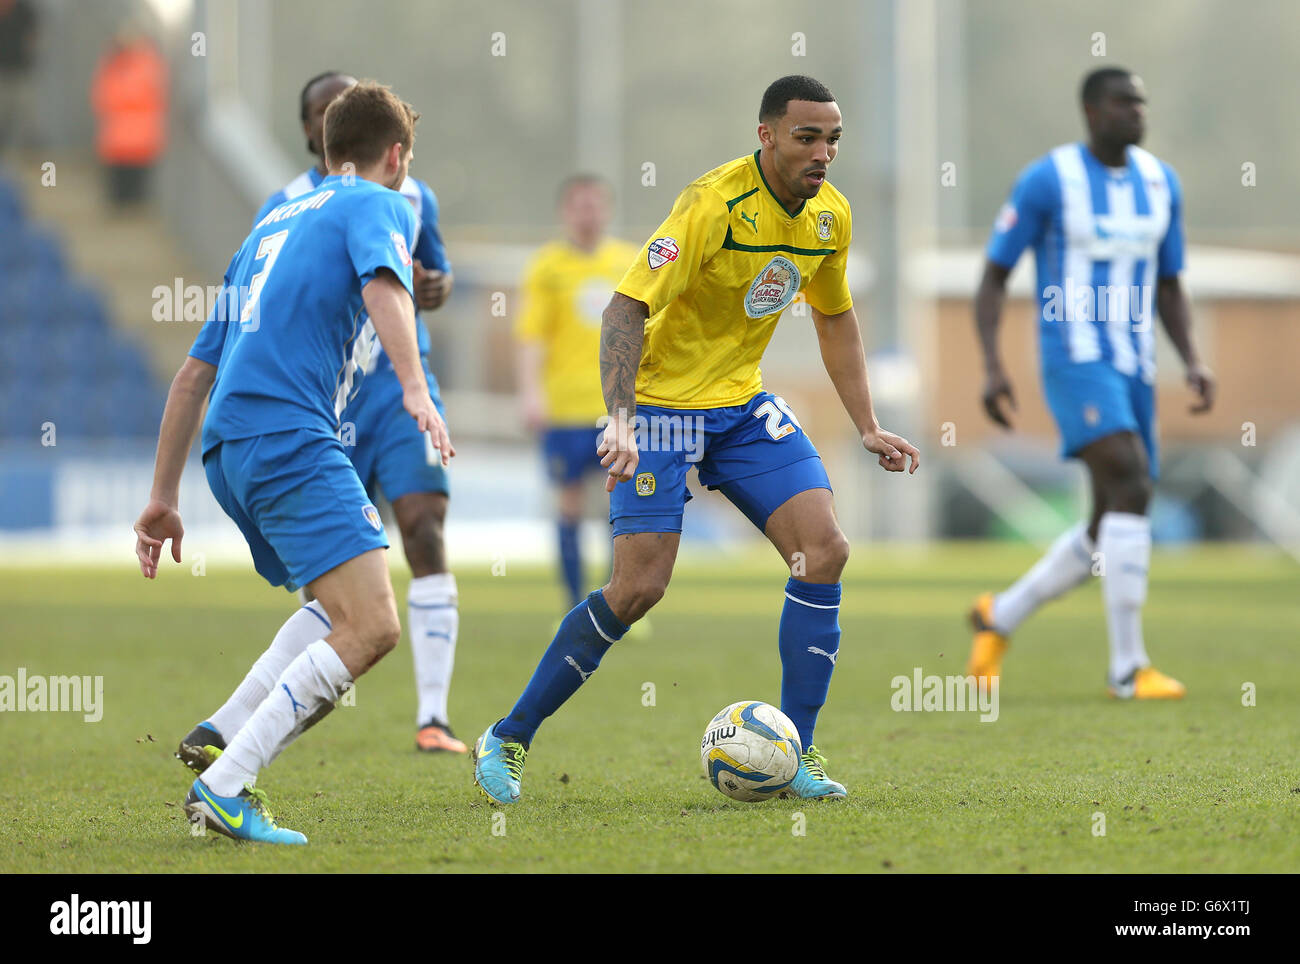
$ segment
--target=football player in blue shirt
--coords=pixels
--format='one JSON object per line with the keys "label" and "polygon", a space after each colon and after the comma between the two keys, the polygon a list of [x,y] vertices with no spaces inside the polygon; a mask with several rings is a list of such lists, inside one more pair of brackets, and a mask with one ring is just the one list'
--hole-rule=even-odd
{"label": "football player in blue shirt", "polygon": [[1014,409],[1014,396],[997,351],[997,332],[1007,279],[1022,252],[1032,245],[1036,257],[1042,381],[1046,400],[1062,434],[1062,456],[1081,459],[1090,474],[1093,502],[1091,518],[1061,535],[1041,560],[1006,592],[981,595],[970,616],[976,633],[967,673],[982,679],[997,680],[1009,636],[1038,606],[1099,574],[1110,638],[1109,693],[1116,698],[1180,699],[1185,685],[1151,667],[1142,634],[1142,608],[1146,598],[1151,539],[1147,509],[1158,470],[1155,412],[1154,310],[1186,366],[1188,384],[1198,396],[1190,411],[1207,412],[1214,401],[1215,378],[1201,360],[1191,332],[1189,305],[1180,281],[1184,258],[1181,186],[1173,168],[1138,146],[1146,129],[1146,97],[1142,79],[1121,68],[1101,68],[1085,77],[1081,94],[1089,141],[1059,146],[1024,169],[994,227],[974,308],[986,372],[982,403],[991,420],[1010,428],[1003,400]]}
{"label": "football player in blue shirt", "polygon": [[363,329],[371,324],[403,388],[399,403],[445,462],[455,451],[431,396],[417,346],[410,247],[416,231],[412,208],[395,190],[407,175],[418,115],[384,86],[363,82],[338,97],[324,118],[328,175],[316,190],[278,206],[259,221],[227,267],[223,295],[172,384],[162,421],[151,498],[135,525],[141,573],[153,579],[166,540],[179,563],[184,530],[178,510],[178,484],[208,398],[201,436],[204,465],[211,491],[247,539],[257,571],[274,586],[309,586],[316,600],[291,615],[211,728],[225,746],[214,747],[185,801],[189,817],[234,838],[286,844],[305,844],[306,836],[277,826],[256,783],[258,772],[398,642],[401,630],[385,559],[388,541],[380,519],[340,441],[341,416],[373,346]]}
{"label": "football player in blue shirt", "polygon": [[[445,562],[444,526],[449,500],[449,476],[438,460],[429,457],[423,437],[394,405],[402,390],[382,350],[373,354],[361,386],[342,418],[345,447],[372,499],[378,489],[391,502],[413,577],[408,590],[408,618],[417,687],[416,746],[420,751],[464,753],[468,748],[450,730],[447,705],[459,625],[457,585]],[[438,226],[438,202],[428,184],[408,175],[398,189],[415,211],[417,223],[413,270],[417,309],[434,310],[442,306],[451,291],[453,276]],[[321,136],[322,118],[331,100],[357,82],[353,76],[329,70],[310,79],[300,93],[300,114],[308,149],[319,161],[265,201],[254,222],[274,207],[315,189],[325,175]],[[425,368],[431,396],[440,412],[445,412],[437,381],[425,359]],[[417,317],[420,356],[427,356],[430,350],[429,334]]]}

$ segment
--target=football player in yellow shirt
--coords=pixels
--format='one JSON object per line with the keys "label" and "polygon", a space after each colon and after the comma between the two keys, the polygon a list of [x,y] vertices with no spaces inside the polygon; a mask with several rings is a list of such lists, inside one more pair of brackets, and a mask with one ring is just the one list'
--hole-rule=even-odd
{"label": "football player in yellow shirt", "polygon": [[599,342],[602,311],[638,250],[632,244],[604,236],[611,214],[612,195],[609,184],[595,175],[579,174],[568,178],[560,187],[557,203],[565,237],[544,246],[532,257],[522,285],[523,307],[515,331],[519,343],[518,374],[524,418],[530,430],[540,433],[546,471],[557,492],[559,556],[570,608],[581,603],[583,586],[579,536],[583,507],[583,478],[589,473],[603,471],[596,449],[600,434],[597,423],[605,411],[599,373]]}
{"label": "football player in yellow shirt", "polygon": [[[608,420],[598,451],[607,470],[615,541],[612,579],[568,614],[510,715],[489,727],[474,745],[476,783],[494,802],[515,803],[529,746],[537,728],[595,671],[606,651],[662,597],[672,572],[680,538],[689,466],[694,463],[701,483],[722,492],[764,533],[791,568],[779,630],[782,679],[781,709],[796,726],[797,734],[770,734],[800,752],[800,767],[787,791],[800,798],[847,797],[846,788],[828,777],[812,735],[839,651],[840,578],[850,548],[835,519],[829,481],[816,450],[785,401],[762,388],[759,362],[782,310],[802,291],[811,308],[823,363],[867,451],[888,471],[916,470],[920,453],[906,440],[881,428],[873,411],[860,332],[844,273],[852,230],[849,202],[825,180],[842,132],[842,116],[829,89],[811,77],[789,76],[770,84],[759,109],[759,150],[710,171],[688,186],[625,275],[603,316],[600,367]],[[754,779],[741,762],[717,759],[709,775],[743,785]],[[736,726],[762,727],[738,710]]]}

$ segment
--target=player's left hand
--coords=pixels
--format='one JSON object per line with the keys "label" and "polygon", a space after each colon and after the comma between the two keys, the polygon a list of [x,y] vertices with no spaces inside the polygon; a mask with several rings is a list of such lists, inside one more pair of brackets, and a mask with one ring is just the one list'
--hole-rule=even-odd
{"label": "player's left hand", "polygon": [[888,471],[897,472],[904,471],[907,466],[907,456],[911,459],[909,474],[914,473],[919,466],[919,452],[917,448],[900,436],[879,428],[874,432],[865,433],[862,440],[866,450],[878,455],[878,464]]}
{"label": "player's left hand", "polygon": [[142,574],[149,579],[156,578],[159,560],[164,542],[168,539],[172,539],[172,557],[176,563],[182,562],[181,547],[184,530],[179,513],[175,507],[158,500],[151,500],[134,524],[134,530],[137,536],[136,551]]}
{"label": "player's left hand", "polygon": [[1198,401],[1189,406],[1189,411],[1194,414],[1201,414],[1209,411],[1214,404],[1217,386],[1215,377],[1208,367],[1199,363],[1188,367],[1187,376],[1187,383],[1198,396]]}
{"label": "player's left hand", "polygon": [[435,310],[441,307],[449,296],[453,283],[453,274],[432,269],[425,269],[419,260],[415,260],[413,266],[413,276],[416,301],[420,310]]}
{"label": "player's left hand", "polygon": [[445,469],[449,464],[450,458],[456,454],[450,438],[449,429],[434,404],[426,386],[418,386],[403,393],[403,407],[416,421],[418,429],[427,436],[433,450],[439,453],[441,464]]}

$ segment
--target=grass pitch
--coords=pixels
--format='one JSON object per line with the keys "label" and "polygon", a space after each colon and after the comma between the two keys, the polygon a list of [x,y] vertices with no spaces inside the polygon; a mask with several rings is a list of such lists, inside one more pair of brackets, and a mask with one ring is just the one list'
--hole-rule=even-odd
{"label": "grass pitch", "polygon": [[[817,740],[852,797],[836,805],[777,800],[749,806],[727,801],[701,777],[697,743],[712,713],[737,698],[779,700],[776,632],[785,575],[771,552],[716,563],[682,562],[647,639],[621,642],[575,698],[542,728],[527,765],[522,803],[499,808],[477,794],[466,759],[415,753],[412,670],[406,642],[357,685],[356,700],[309,733],[261,775],[280,823],[308,834],[307,848],[274,848],[190,835],[180,804],[190,781],[171,755],[180,736],[226,697],[295,604],[247,570],[210,571],[201,578],[168,563],[152,585],[130,569],[0,570],[0,675],[103,675],[105,714],[96,724],[69,713],[0,713],[0,869],[6,872],[853,871],[1061,872],[1294,871],[1300,864],[1300,686],[1296,565],[1249,549],[1210,547],[1155,558],[1145,632],[1155,663],[1190,686],[1182,704],[1114,703],[1104,697],[1106,641],[1099,591],[1091,585],[1046,608],[1025,625],[1007,656],[997,722],[981,723],[976,712],[895,712],[890,681],[894,676],[961,674],[970,644],[963,616],[977,590],[1005,586],[1034,560],[1029,548],[962,544],[915,555],[884,547],[860,547],[845,577],[842,651]],[[463,612],[451,704],[453,725],[467,742],[507,711],[529,676],[560,614],[559,593],[550,571],[514,569],[495,578],[485,566],[457,568]],[[1243,706],[1243,684],[1254,684],[1256,706]]]}

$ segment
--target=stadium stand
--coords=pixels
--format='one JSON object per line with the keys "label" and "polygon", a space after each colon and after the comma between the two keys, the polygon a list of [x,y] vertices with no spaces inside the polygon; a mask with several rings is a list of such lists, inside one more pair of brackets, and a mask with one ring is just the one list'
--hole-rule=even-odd
{"label": "stadium stand", "polygon": [[0,439],[37,439],[45,422],[53,422],[61,436],[69,438],[148,438],[156,433],[165,391],[151,370],[146,354],[135,340],[114,328],[104,295],[70,269],[59,238],[29,217],[19,191],[10,179],[0,173],[0,327],[8,347],[0,356]]}

